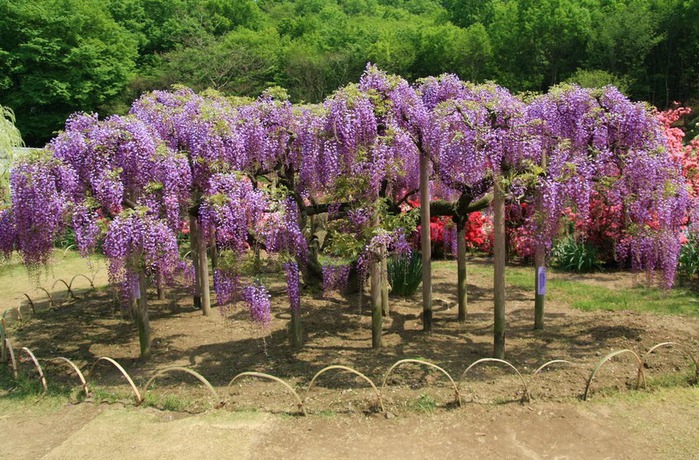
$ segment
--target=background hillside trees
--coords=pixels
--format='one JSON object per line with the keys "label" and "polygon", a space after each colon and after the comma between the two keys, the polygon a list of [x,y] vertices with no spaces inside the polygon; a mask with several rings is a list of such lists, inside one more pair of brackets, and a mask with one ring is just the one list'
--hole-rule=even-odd
{"label": "background hillside trees", "polygon": [[3,14],[0,18],[0,103],[15,110],[18,126],[29,145],[41,146],[73,111],[98,111],[104,115],[127,112],[129,103],[144,92],[181,83],[197,89],[214,88],[226,95],[258,96],[266,86],[285,86],[293,102],[320,102],[339,87],[359,78],[368,61],[411,80],[449,72],[478,83],[493,80],[515,91],[544,92],[552,85],[568,80],[590,85],[616,83],[633,99],[645,100],[663,109],[678,101],[690,106],[696,105],[699,89],[699,0],[475,0],[466,2],[454,0],[131,0],[84,3],[77,0],[0,0]]}

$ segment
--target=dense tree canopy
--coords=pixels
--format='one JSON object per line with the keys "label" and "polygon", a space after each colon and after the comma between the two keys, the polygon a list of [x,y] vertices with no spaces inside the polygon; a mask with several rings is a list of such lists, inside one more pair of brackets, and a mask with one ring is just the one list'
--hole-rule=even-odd
{"label": "dense tree canopy", "polygon": [[696,105],[699,76],[699,2],[695,0],[545,0],[480,0],[476,1],[434,0],[204,0],[115,0],[102,3],[71,0],[0,0],[0,104],[15,110],[18,126],[29,145],[41,146],[72,112],[98,110],[103,114],[127,112],[130,102],[143,92],[181,83],[198,90],[210,87],[231,95],[257,97],[266,86],[285,86],[293,101],[320,102],[337,88],[358,79],[368,61],[411,80],[447,72],[477,83],[492,79],[514,91],[545,91],[552,85],[568,80],[590,85],[620,84],[632,98],[645,100],[663,108],[675,101]]}
{"label": "dense tree canopy", "polygon": [[[144,357],[148,352],[147,281],[176,283],[180,279],[200,290],[203,314],[209,314],[207,248],[216,253],[214,276],[217,299],[223,306],[238,297],[249,305],[253,319],[265,324],[271,312],[268,289],[245,268],[260,247],[284,263],[293,323],[299,316],[299,272],[319,266],[310,216],[323,213],[327,218],[325,251],[356,263],[361,278],[371,271],[376,345],[380,347],[379,268],[389,253],[409,250],[406,239],[417,223],[401,205],[420,191],[423,229],[430,223],[425,211],[434,207],[452,218],[462,231],[474,200],[485,201],[492,190],[495,228],[505,220],[504,202],[527,203],[536,209],[524,221],[531,237],[528,244],[547,251],[556,235],[566,206],[586,217],[593,193],[600,193],[623,214],[623,230],[614,246],[620,260],[630,261],[633,268],[661,272],[666,286],[673,284],[689,196],[680,165],[669,153],[667,139],[654,112],[642,103],[633,103],[613,87],[593,90],[573,85],[558,85],[543,95],[524,99],[493,83],[476,85],[449,74],[410,82],[368,65],[358,82],[338,89],[321,104],[291,104],[282,90],[269,90],[256,99],[226,98],[215,92],[198,94],[188,88],[147,93],[134,102],[128,116],[113,115],[100,120],[96,114],[74,114],[45,150],[23,157],[11,171],[12,205],[0,211],[0,251],[6,256],[17,250],[28,265],[47,263],[55,238],[67,227],[74,228],[78,248],[83,254],[94,250],[98,242],[109,261],[109,277],[135,309]],[[496,355],[504,351],[504,287],[500,295],[496,284]],[[189,223],[191,261],[181,260],[177,235]],[[495,260],[504,255],[504,226],[495,240]]]}

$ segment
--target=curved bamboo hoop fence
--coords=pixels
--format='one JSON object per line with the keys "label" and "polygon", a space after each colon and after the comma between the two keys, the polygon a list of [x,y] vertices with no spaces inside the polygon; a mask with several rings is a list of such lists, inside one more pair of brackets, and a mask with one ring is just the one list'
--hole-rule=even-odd
{"label": "curved bamboo hoop fence", "polygon": [[592,381],[599,370],[602,366],[604,364],[613,358],[622,354],[626,354],[630,353],[636,360],[638,365],[637,372],[637,379],[635,389],[638,389],[642,380],[644,380],[643,373],[643,362],[637,353],[629,349],[622,349],[610,353],[600,360],[591,373],[586,385],[583,397],[583,401],[588,399],[589,391]]}
{"label": "curved bamboo hoop fence", "polygon": [[13,377],[16,381],[19,375],[18,370],[17,362],[11,342],[9,338],[5,338],[4,341],[9,356],[10,364],[12,368],[13,373]]}
{"label": "curved bamboo hoop fence", "polygon": [[[406,364],[416,364],[433,368],[445,375],[453,386],[456,400],[462,406],[460,386],[471,369],[480,364],[489,362],[503,364],[512,369],[520,379],[523,389],[522,402],[530,400],[531,394],[527,382],[517,368],[507,361],[494,358],[484,358],[476,361],[464,369],[458,384],[446,370],[431,362],[418,359],[404,359],[396,362],[386,371],[380,388],[367,376],[359,371],[348,366],[340,365],[330,365],[317,372],[311,380],[302,400],[299,394],[289,383],[273,375],[257,372],[243,372],[234,376],[227,386],[228,389],[238,380],[244,377],[266,378],[280,384],[296,398],[299,412],[306,416],[305,403],[318,379],[327,372],[335,370],[349,372],[359,377],[368,383],[375,394],[382,413],[387,413],[383,401],[383,394],[391,374],[400,366]],[[83,374],[78,366],[66,357],[53,357],[40,361],[60,363],[67,366],[79,377],[84,395],[89,396],[88,384],[85,377],[91,374],[100,362],[105,361],[117,368],[131,388],[138,405],[144,401],[143,397],[157,378],[167,373],[176,372],[184,372],[196,378],[209,392],[217,402],[216,409],[225,405],[225,399],[220,398],[216,389],[203,375],[189,368],[174,366],[156,370],[140,392],[131,377],[119,363],[110,357],[101,357],[94,361],[89,370]],[[586,381],[584,393],[582,399],[587,400],[591,391],[591,384],[603,366],[615,357],[626,354],[634,356],[637,372],[635,389],[638,390],[642,384],[646,386],[644,367],[650,355],[662,348],[676,348],[692,361],[697,379],[699,379],[699,362],[689,349],[675,342],[662,342],[653,346],[644,353],[642,357],[634,351],[629,349],[616,350],[608,354],[598,361]],[[36,369],[38,378],[41,382],[44,395],[48,390],[47,380],[39,360],[28,347],[19,348],[19,355],[15,354],[11,341],[6,334],[4,316],[0,322],[0,343],[4,358],[11,368],[15,380],[19,379],[18,358],[25,353]],[[530,378],[531,382],[548,367],[557,364],[576,366],[570,360],[554,359],[543,364],[533,371]]]}
{"label": "curved bamboo hoop fence", "polygon": [[87,382],[83,374],[77,365],[74,364],[70,359],[63,357],[57,357],[53,358],[43,360],[49,362],[57,362],[66,364],[70,369],[76,373],[81,382],[81,386],[84,392],[86,397],[89,397],[89,392]]}
{"label": "curved bamboo hoop fence", "polygon": [[29,348],[25,347],[21,347],[20,351],[18,356],[20,356],[23,351],[29,356],[35,367],[38,373],[38,378],[41,382],[45,393],[48,391],[47,382],[42,368],[37,359],[33,353]]}
{"label": "curved bamboo hoop fence", "polygon": [[[699,362],[696,357],[692,354],[680,344],[673,342],[664,342],[655,345],[648,350],[641,359],[642,363],[639,365],[644,368],[650,355],[658,349],[665,347],[675,347],[688,357],[693,362],[695,369],[695,379],[699,382]],[[643,383],[644,389],[646,386],[645,373],[643,373]]]}
{"label": "curved bamboo hoop fence", "polygon": [[90,284],[90,286],[93,290],[96,289],[94,285],[93,279],[91,279],[85,275],[83,274],[78,274],[74,276],[73,276],[70,282],[69,283],[69,288],[72,288],[72,285],[76,278],[81,277],[85,278]]}
{"label": "curved bamboo hoop fence", "polygon": [[495,358],[484,358],[476,361],[469,366],[467,368],[461,375],[460,382],[461,382],[469,371],[475,366],[485,362],[492,362],[504,364],[508,366],[515,371],[521,382],[523,387],[523,392],[522,396],[520,400],[522,403],[530,401],[531,397],[525,380],[522,375],[516,367],[507,361]]}
{"label": "curved bamboo hoop fence", "polygon": [[3,320],[0,324],[0,362],[4,363],[8,361],[8,352],[6,342],[5,324]]}
{"label": "curved bamboo hoop fence", "polygon": [[451,383],[454,390],[455,402],[460,406],[462,405],[460,392],[458,386],[454,380],[448,372],[439,366],[435,364],[428,361],[415,359],[404,359],[398,361],[391,366],[384,377],[381,388],[382,393],[386,385],[388,378],[394,369],[406,363],[410,363],[422,365],[430,367],[435,369],[439,371],[446,376]]}
{"label": "curved bamboo hoop fence", "polygon": [[153,381],[158,377],[170,372],[184,372],[193,376],[207,388],[217,402],[215,407],[222,407],[225,403],[225,401],[221,400],[217,392],[208,380],[200,374],[193,370],[184,367],[172,366],[173,367],[164,368],[156,371],[156,372],[148,381],[143,388],[142,393],[145,398],[148,389]]}
{"label": "curved bamboo hoop fence", "polygon": [[77,300],[77,298],[71,288],[71,287],[65,280],[61,279],[57,279],[52,286],[52,289],[55,289],[56,284],[60,282],[64,284],[68,291],[69,295],[73,300]]}
{"label": "curved bamboo hoop fence", "polygon": [[343,370],[354,374],[362,378],[370,384],[376,395],[378,404],[380,408],[382,413],[386,412],[383,404],[382,395],[376,386],[373,381],[364,374],[350,367],[342,365],[332,365],[324,368],[317,372],[312,379],[306,392],[304,396],[303,403],[305,404],[308,394],[311,390],[317,378],[321,375],[328,371],[333,370]]}
{"label": "curved bamboo hoop fence", "polygon": [[[545,369],[555,364],[566,364],[571,366],[575,366],[575,363],[567,360],[558,359],[554,359],[545,363],[538,368],[531,374],[530,383],[530,397],[534,398],[533,397],[533,393],[532,389],[534,388],[534,382],[537,381],[536,376],[542,373],[544,369]],[[585,376],[582,374],[580,374],[582,379],[586,380]]]}
{"label": "curved bamboo hoop fence", "polygon": [[89,371],[87,375],[91,375],[95,367],[99,362],[104,361],[108,362],[118,369],[125,378],[129,384],[136,398],[137,404],[140,404],[143,400],[143,399],[138,389],[129,375],[120,364],[111,358],[107,357],[100,357],[94,362]]}
{"label": "curved bamboo hoop fence", "polygon": [[29,302],[30,308],[34,316],[36,313],[35,306],[33,301],[28,294],[24,293],[22,294],[26,297]]}
{"label": "curved bamboo hoop fence", "polygon": [[281,384],[288,390],[293,394],[297,401],[299,411],[305,416],[307,415],[302,400],[297,393],[288,383],[281,379],[275,376],[268,374],[256,372],[242,372],[233,377],[233,378],[229,383],[227,387],[229,387],[238,379],[242,377],[248,376],[267,379],[277,382]]}
{"label": "curved bamboo hoop fence", "polygon": [[40,290],[44,291],[47,295],[49,299],[49,303],[50,307],[54,307],[55,305],[53,298],[50,292],[44,288],[39,286],[39,287],[36,288],[36,290]]}
{"label": "curved bamboo hoop fence", "polygon": [[23,316],[19,308],[15,307],[13,307],[6,309],[2,314],[2,324],[4,329],[6,326],[6,317],[9,312],[16,312],[17,320],[21,322],[21,321],[25,321],[24,320]]}

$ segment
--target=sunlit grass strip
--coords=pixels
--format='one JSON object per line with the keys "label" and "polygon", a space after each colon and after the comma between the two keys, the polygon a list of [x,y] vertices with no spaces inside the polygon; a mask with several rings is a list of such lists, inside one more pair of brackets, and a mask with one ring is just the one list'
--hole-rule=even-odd
{"label": "sunlit grass strip", "polygon": [[[547,299],[567,304],[574,308],[587,311],[602,310],[627,310],[668,314],[682,314],[699,316],[699,293],[690,289],[678,287],[668,290],[654,287],[610,288],[600,284],[591,284],[583,280],[563,279],[578,276],[559,272],[554,269],[548,269]],[[506,270],[506,285],[531,292],[532,304],[534,299],[534,267],[508,266]],[[479,261],[468,265],[470,277],[478,276],[490,279],[493,275],[492,264]],[[435,263],[435,267],[456,271],[456,261],[440,261]]]}

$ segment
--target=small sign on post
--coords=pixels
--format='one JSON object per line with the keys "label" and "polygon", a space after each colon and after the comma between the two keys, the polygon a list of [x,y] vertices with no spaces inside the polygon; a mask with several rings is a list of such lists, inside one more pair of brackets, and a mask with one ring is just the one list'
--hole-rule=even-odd
{"label": "small sign on post", "polygon": [[546,267],[541,266],[538,267],[537,276],[538,282],[537,291],[537,295],[546,295]]}

